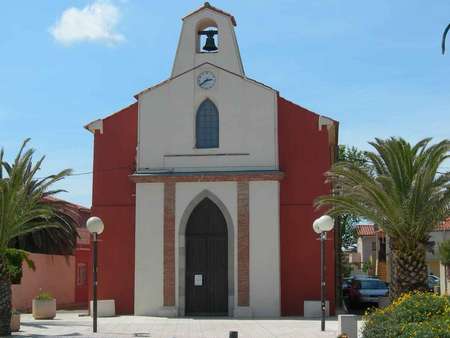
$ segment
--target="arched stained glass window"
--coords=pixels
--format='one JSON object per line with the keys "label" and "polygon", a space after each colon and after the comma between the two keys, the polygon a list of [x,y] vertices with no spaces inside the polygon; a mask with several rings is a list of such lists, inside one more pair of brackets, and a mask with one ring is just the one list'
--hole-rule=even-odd
{"label": "arched stained glass window", "polygon": [[196,148],[219,148],[219,115],[218,110],[214,103],[211,100],[207,99],[202,102],[197,111],[196,118]]}

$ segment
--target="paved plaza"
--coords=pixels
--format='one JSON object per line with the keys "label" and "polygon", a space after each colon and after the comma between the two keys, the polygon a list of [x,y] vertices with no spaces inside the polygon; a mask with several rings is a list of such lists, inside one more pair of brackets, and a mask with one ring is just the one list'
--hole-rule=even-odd
{"label": "paved plaza", "polygon": [[13,336],[32,337],[60,336],[67,337],[141,337],[164,338],[229,338],[229,331],[239,331],[239,338],[295,338],[304,337],[308,338],[323,337],[337,337],[337,320],[334,316],[326,322],[326,332],[320,332],[320,320],[308,320],[301,318],[273,319],[254,319],[250,320],[242,319],[214,318],[168,318],[133,316],[122,316],[107,318],[99,318],[98,333],[92,335],[92,318],[84,316],[79,312],[58,312],[55,320],[34,320],[30,314],[22,314],[21,332],[15,332]]}

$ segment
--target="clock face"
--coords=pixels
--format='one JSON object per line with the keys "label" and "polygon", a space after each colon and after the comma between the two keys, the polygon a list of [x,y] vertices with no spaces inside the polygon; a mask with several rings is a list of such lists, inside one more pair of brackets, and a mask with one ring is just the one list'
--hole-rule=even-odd
{"label": "clock face", "polygon": [[203,89],[209,89],[213,87],[215,85],[216,79],[215,75],[211,72],[209,71],[205,71],[201,73],[200,73],[197,78],[197,85]]}

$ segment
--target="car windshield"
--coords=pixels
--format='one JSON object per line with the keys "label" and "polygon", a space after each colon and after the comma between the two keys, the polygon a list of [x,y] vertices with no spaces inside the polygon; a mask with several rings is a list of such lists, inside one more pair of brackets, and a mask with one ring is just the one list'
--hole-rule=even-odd
{"label": "car windshield", "polygon": [[385,289],[387,288],[386,283],[380,280],[362,280],[360,281],[361,285],[361,289]]}

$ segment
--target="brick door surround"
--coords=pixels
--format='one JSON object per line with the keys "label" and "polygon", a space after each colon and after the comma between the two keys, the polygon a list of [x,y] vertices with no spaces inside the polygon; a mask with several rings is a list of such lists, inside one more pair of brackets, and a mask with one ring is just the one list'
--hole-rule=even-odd
{"label": "brick door surround", "polygon": [[[251,181],[280,180],[284,177],[282,171],[269,174],[250,174],[226,175],[220,176],[212,175],[176,176],[142,177],[130,176],[134,182],[160,182],[164,184],[163,260],[163,307],[176,307],[179,316],[184,316],[185,302],[185,233],[187,222],[192,211],[199,202],[205,198],[210,198],[221,210],[227,222],[228,232],[228,261],[229,315],[247,316],[251,315],[250,304],[249,242],[250,238],[249,219],[250,215],[249,208],[249,186]],[[194,197],[183,212],[177,233],[175,224],[176,206],[176,182],[222,182],[232,181],[236,182],[237,224],[233,225],[233,219],[229,213],[227,208],[219,198],[206,189]],[[178,269],[176,265],[175,254],[178,258]],[[178,236],[178,248],[176,248],[176,236]],[[237,254],[236,269],[234,258]],[[237,247],[235,252],[235,238]],[[178,283],[178,290],[176,284],[176,279]],[[235,300],[235,292],[237,292],[237,296]],[[236,276],[236,286],[234,276]]]}
{"label": "brick door surround", "polygon": [[175,202],[176,184],[173,182],[166,182],[164,185],[164,220],[163,241],[164,258],[163,266],[164,264],[163,277],[164,280],[163,285],[163,300],[164,306],[175,306]]}
{"label": "brick door surround", "polygon": [[250,306],[249,291],[249,181],[241,181],[237,183],[237,202],[238,224],[238,306]]}

